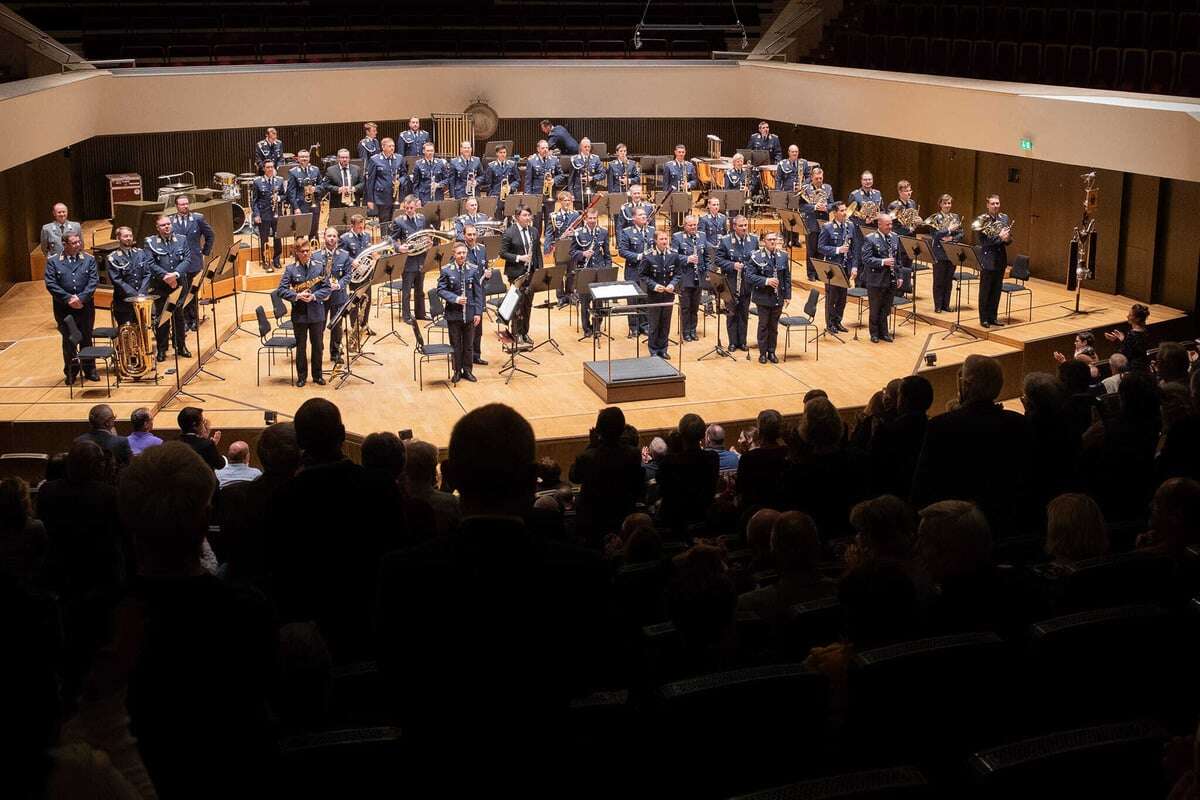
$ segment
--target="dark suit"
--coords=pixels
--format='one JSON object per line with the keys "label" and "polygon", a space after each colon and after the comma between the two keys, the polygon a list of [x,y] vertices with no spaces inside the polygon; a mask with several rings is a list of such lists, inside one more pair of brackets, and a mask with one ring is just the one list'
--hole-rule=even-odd
{"label": "dark suit", "polygon": [[[326,266],[326,260],[332,256],[333,262],[330,272],[332,278],[337,280],[339,287],[336,291],[331,291],[327,304],[329,315],[340,309],[349,300],[346,285],[352,262],[352,258],[348,252],[340,247],[335,249],[331,256],[329,251],[323,247],[311,254],[310,261],[316,261],[320,269],[324,270]],[[341,355],[342,327],[340,323],[330,330],[330,351],[335,360]]]}
{"label": "dark suit", "polygon": [[217,447],[210,438],[198,436],[194,433],[189,432],[180,434],[179,441],[193,449],[214,471],[225,466],[225,460],[219,453]]}
{"label": "dark suit", "polygon": [[[363,191],[364,187],[364,176],[361,168],[353,164],[347,165],[345,171],[337,164],[333,164],[326,169],[324,177],[324,188],[330,199],[330,208],[354,207],[365,203]],[[348,204],[342,202],[340,187],[349,186],[354,189],[354,199],[352,203]]]}
{"label": "dark suit", "polygon": [[913,480],[911,500],[915,509],[943,499],[969,500],[978,504],[988,518],[994,537],[1009,534],[1030,516],[1031,474],[1027,460],[1032,447],[1032,427],[1023,415],[989,402],[975,402],[930,419]]}
{"label": "dark suit", "polygon": [[76,437],[75,442],[90,441],[95,443],[112,456],[118,467],[127,466],[133,456],[132,451],[127,438],[113,433],[104,429],[94,429]]}
{"label": "dark suit", "polygon": [[[424,272],[423,267],[428,252],[410,256],[406,259],[402,279],[402,314],[404,322],[411,322],[414,315],[419,319],[426,318],[425,298],[423,287]],[[406,215],[396,217],[393,223],[395,234],[403,241],[418,231],[427,227],[425,215],[418,213],[411,218]],[[414,293],[413,302],[410,307],[410,296]]]}
{"label": "dark suit", "polygon": [[[673,250],[660,251],[656,249],[644,255],[641,262],[640,278],[649,303],[673,302],[674,294],[657,292],[658,287],[668,287],[677,291],[682,279],[681,270],[682,257]],[[648,324],[648,347],[650,354],[665,357],[667,354],[673,305],[646,309]]]}
{"label": "dark suit", "polygon": [[932,268],[933,276],[933,295],[935,310],[948,311],[955,267],[944,250],[943,242],[958,242],[962,239],[963,233],[960,217],[957,230],[950,232],[949,227],[952,220],[939,212],[932,217],[932,221],[936,228],[931,235],[931,249],[935,262]]}
{"label": "dark suit", "polygon": [[[62,350],[64,375],[71,379],[74,373],[71,363],[79,348],[91,346],[95,314],[94,293],[99,281],[96,261],[90,254],[81,251],[72,258],[62,254],[47,259],[44,277],[45,284],[52,297],[52,311],[62,339]],[[78,346],[71,342],[65,321],[67,317],[73,317],[83,337]],[[76,296],[83,305],[80,309],[72,309],[68,304],[71,296]],[[95,361],[86,361],[81,365],[84,372],[95,371]]]}
{"label": "dark suit", "polygon": [[[307,213],[311,215],[310,229],[308,235],[310,239],[317,237],[321,207],[321,200],[324,194],[323,180],[319,168],[314,165],[310,164],[306,167],[295,166],[291,169],[287,178],[286,193],[289,204],[294,213]],[[308,202],[305,198],[305,186],[313,186],[312,203]]]}
{"label": "dark suit", "polygon": [[[634,224],[621,230],[618,235],[618,251],[624,261],[623,280],[628,281],[639,281],[641,274],[641,261],[644,255],[655,247],[655,232],[650,224],[639,230]],[[630,334],[648,332],[648,325],[644,312],[634,315],[628,315],[628,321]]]}
{"label": "dark suit", "polygon": [[[751,255],[745,278],[751,287],[751,297],[757,308],[759,317],[757,335],[759,354],[774,354],[777,342],[778,326],[784,303],[791,298],[791,282],[788,256],[781,249],[769,254],[766,250],[759,250]],[[771,278],[777,278],[780,284],[776,290],[772,288],[765,282]]]}
{"label": "dark suit", "polygon": [[321,261],[310,258],[306,266],[295,261],[287,267],[281,278],[278,291],[282,298],[293,303],[291,317],[295,334],[296,348],[295,360],[298,380],[305,380],[308,366],[308,346],[312,348],[312,376],[314,380],[322,377],[323,332],[327,316],[326,301],[330,299],[331,291],[326,280],[308,288],[315,298],[310,303],[297,299],[298,293],[293,287],[323,274],[324,266]]}
{"label": "dark suit", "polygon": [[[897,281],[907,257],[900,244],[898,235],[893,232],[885,236],[880,232],[876,231],[864,239],[861,252],[860,268],[866,272],[864,281],[868,290],[869,308],[869,329],[872,337],[883,339],[889,337],[888,326],[888,316],[892,310]],[[884,266],[883,260],[890,257],[895,259],[894,266]]]}
{"label": "dark suit", "polygon": [[[990,237],[981,232],[978,235],[981,269],[979,288],[979,311],[980,323],[996,324],[1002,284],[1007,265],[1006,243],[998,237]],[[999,219],[1003,228],[1011,224],[1007,214],[1002,213],[996,217],[985,215],[985,222]]]}
{"label": "dark suit", "polygon": [[[484,297],[481,271],[466,261],[461,269],[453,262],[441,269],[437,283],[437,292],[445,304],[445,318],[447,322],[455,375],[471,374],[474,355],[473,317],[483,314]],[[466,297],[466,306],[458,303],[458,297]]]}
{"label": "dark suit", "polygon": [[483,318],[486,307],[486,283],[488,279],[487,272],[491,269],[485,245],[478,241],[474,248],[468,247],[467,260],[478,269],[481,301],[479,313],[481,317],[481,324],[474,326],[473,334],[473,361],[478,362],[482,357],[482,344]]}
{"label": "dark suit", "polygon": [[[745,269],[749,267],[750,255],[760,246],[757,235],[747,234],[743,239],[731,234],[721,238],[716,253],[716,264],[725,277],[733,296],[726,311],[727,315],[727,327],[730,348],[748,349],[747,339],[749,310],[751,299],[751,285],[745,278]],[[739,278],[735,263],[743,263],[740,293],[738,289]]]}
{"label": "dark suit", "polygon": [[675,453],[668,453],[662,460],[658,469],[656,479],[661,500],[659,520],[673,527],[680,528],[690,523],[704,521],[716,491],[719,472],[719,455],[716,451],[696,449]]}
{"label": "dark suit", "polygon": [[[848,221],[840,224],[835,221],[831,221],[822,226],[818,238],[817,249],[821,258],[841,265],[845,268],[848,281],[854,265],[852,260],[853,250],[848,250],[843,254],[836,251],[844,244],[852,244],[853,238],[852,223]],[[847,289],[825,283],[826,324],[827,328],[841,325],[847,298]]]}
{"label": "dark suit", "polygon": [[604,535],[619,528],[624,517],[633,511],[635,505],[641,498],[643,490],[643,473],[640,453],[636,448],[619,444],[590,446],[578,456],[569,471],[570,481],[580,484],[578,507],[578,518],[581,536],[591,544],[598,544]]}
{"label": "dark suit", "polygon": [[365,163],[365,201],[373,204],[381,226],[385,226],[391,221],[393,213],[394,185],[398,177],[403,192],[403,185],[407,179],[404,158],[398,154],[387,156],[378,152]]}
{"label": "dark suit", "polygon": [[[510,283],[522,275],[531,274],[542,267],[543,261],[536,231],[532,225],[523,230],[520,225],[514,224],[504,234],[501,245],[501,256],[504,261],[504,272]],[[511,323],[511,330],[514,335],[528,335],[533,296],[533,292],[527,283],[523,289],[517,313]],[[531,256],[529,265],[516,260],[521,255]]]}

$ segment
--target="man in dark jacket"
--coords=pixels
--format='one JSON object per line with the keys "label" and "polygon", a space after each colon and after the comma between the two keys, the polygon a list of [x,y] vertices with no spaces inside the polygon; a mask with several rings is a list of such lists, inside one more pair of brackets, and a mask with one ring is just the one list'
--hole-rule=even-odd
{"label": "man in dark jacket", "polygon": [[109,405],[105,404],[95,405],[89,412],[88,419],[91,430],[81,435],[74,441],[93,441],[112,457],[118,468],[126,466],[132,457],[132,450],[126,437],[117,435],[115,431],[116,421],[115,415]]}

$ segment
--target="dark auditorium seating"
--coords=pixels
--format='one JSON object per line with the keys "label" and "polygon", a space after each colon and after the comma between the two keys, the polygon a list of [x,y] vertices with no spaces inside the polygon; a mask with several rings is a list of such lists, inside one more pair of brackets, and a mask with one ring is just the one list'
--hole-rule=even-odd
{"label": "dark auditorium seating", "polygon": [[1164,555],[1134,551],[1078,561],[1062,568],[1061,574],[1056,575],[1042,566],[1033,569],[1045,581],[1047,596],[1056,613],[1139,603],[1152,603],[1164,600],[1173,573],[1173,564],[1170,558]]}
{"label": "dark auditorium seating", "polygon": [[401,730],[393,727],[371,727],[331,731],[292,737],[280,742],[279,796],[304,797],[367,796],[382,786],[403,786],[403,777],[411,767],[402,760]]}
{"label": "dark auditorium seating", "polygon": [[851,800],[918,800],[935,796],[924,776],[919,770],[909,767],[897,767],[825,777],[738,796],[732,800]]}

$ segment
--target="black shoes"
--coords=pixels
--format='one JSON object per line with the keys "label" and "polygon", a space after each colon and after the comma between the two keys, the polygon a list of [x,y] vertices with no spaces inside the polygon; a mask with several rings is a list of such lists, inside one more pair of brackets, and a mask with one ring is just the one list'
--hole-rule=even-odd
{"label": "black shoes", "polygon": [[989,328],[991,327],[991,323],[986,321],[980,323],[983,328]]}
{"label": "black shoes", "polygon": [[478,357],[474,357],[472,363],[475,365],[485,366],[489,364],[487,361]]}
{"label": "black shoes", "polygon": [[873,343],[879,343],[880,341],[879,337],[872,335],[869,340]]}
{"label": "black shoes", "polygon": [[838,323],[836,327],[839,332],[845,333],[849,333],[849,329]]}
{"label": "black shoes", "polygon": [[451,379],[451,383],[454,385],[457,385],[461,378],[461,373],[457,372],[454,372]]}
{"label": "black shoes", "polygon": [[462,378],[470,382],[477,382],[477,378],[471,372],[467,372],[462,375]]}
{"label": "black shoes", "polygon": [[663,352],[659,354],[662,359],[667,360],[671,360],[670,357],[669,353],[667,351],[663,351]]}
{"label": "black shoes", "polygon": [[767,355],[764,353],[759,355],[758,360],[760,364],[767,364]]}
{"label": "black shoes", "polygon": [[996,320],[994,320],[990,323],[994,327],[1001,327],[1005,325],[1005,323],[1002,323]]}
{"label": "black shoes", "polygon": [[182,358],[192,358],[192,353],[185,347],[176,349],[177,354]]}
{"label": "black shoes", "polygon": [[166,358],[166,350],[158,350],[156,354],[156,360],[159,364],[165,362]]}
{"label": "black shoes", "polygon": [[327,384],[323,377],[317,377],[312,380],[314,384],[323,386]]}
{"label": "black shoes", "polygon": [[883,341],[889,343],[894,342],[894,338],[891,335],[885,334],[879,338]]}
{"label": "black shoes", "polygon": [[773,364],[778,364],[779,361],[775,353],[771,351],[767,356],[768,361]]}
{"label": "black shoes", "polygon": [[97,370],[94,369],[86,373],[87,380],[94,382],[99,382],[100,378]]}
{"label": "black shoes", "polygon": [[297,381],[296,385],[299,389],[300,388],[304,387],[306,384],[306,379],[304,378],[299,378]]}

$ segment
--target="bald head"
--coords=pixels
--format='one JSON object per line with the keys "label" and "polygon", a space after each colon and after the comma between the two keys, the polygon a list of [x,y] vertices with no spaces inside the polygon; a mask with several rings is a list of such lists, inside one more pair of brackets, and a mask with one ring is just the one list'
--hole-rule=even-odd
{"label": "bald head", "polygon": [[249,448],[247,443],[239,440],[230,444],[227,450],[227,458],[230,463],[244,464],[248,462]]}

